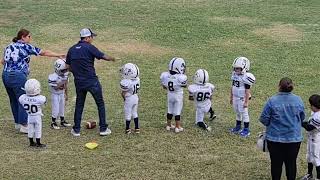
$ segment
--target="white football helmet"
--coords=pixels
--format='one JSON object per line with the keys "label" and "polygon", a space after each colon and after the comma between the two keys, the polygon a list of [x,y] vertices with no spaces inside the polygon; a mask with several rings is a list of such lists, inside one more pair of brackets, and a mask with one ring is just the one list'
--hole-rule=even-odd
{"label": "white football helmet", "polygon": [[168,66],[168,70],[171,71],[176,72],[178,74],[184,74],[186,70],[186,64],[184,60],[184,59],[176,57],[175,57],[172,59],[171,60]]}
{"label": "white football helmet", "polygon": [[32,96],[34,96],[40,94],[41,90],[41,87],[39,81],[35,79],[30,79],[26,81],[24,89],[25,89],[27,95]]}
{"label": "white football helmet", "polygon": [[240,68],[242,69],[241,73],[243,74],[248,71],[249,71],[250,67],[250,63],[249,59],[248,59],[245,57],[237,57],[234,61],[232,66],[234,71],[235,68]]}
{"label": "white football helmet", "polygon": [[121,73],[122,78],[129,79],[137,78],[139,76],[140,72],[138,66],[132,63],[128,63],[124,65],[123,65],[120,70],[120,75]]}
{"label": "white football helmet", "polygon": [[263,152],[268,152],[267,143],[265,137],[265,135],[266,137],[265,132],[261,132],[263,133],[259,133],[257,142],[257,146],[258,150],[262,151]]}
{"label": "white football helmet", "polygon": [[194,83],[197,84],[204,84],[208,82],[209,82],[209,77],[208,72],[204,69],[198,69],[195,74],[193,78]]}
{"label": "white football helmet", "polygon": [[67,74],[67,69],[66,64],[64,59],[57,59],[54,64],[54,68],[56,73],[59,75],[67,75],[68,73]]}

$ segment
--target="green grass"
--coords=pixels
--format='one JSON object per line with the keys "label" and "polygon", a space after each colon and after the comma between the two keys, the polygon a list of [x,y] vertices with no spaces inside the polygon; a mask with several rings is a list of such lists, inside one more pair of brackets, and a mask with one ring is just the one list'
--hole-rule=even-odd
{"label": "green grass", "polygon": [[[5,0],[0,2],[0,46],[5,47],[23,26],[33,33],[33,44],[42,48],[66,53],[68,48],[78,41],[79,30],[84,27],[90,27],[99,34],[93,43],[105,52],[121,59],[114,63],[97,61],[96,68],[103,87],[109,123],[113,134],[107,137],[99,137],[97,130],[82,130],[80,139],[72,137],[69,129],[54,131],[49,128],[50,118],[50,100],[44,111],[43,124],[43,142],[49,146],[46,150],[36,150],[28,148],[27,138],[13,130],[14,125],[7,95],[4,86],[0,85],[0,113],[0,134],[2,145],[0,149],[0,179],[270,179],[270,163],[268,155],[255,150],[256,134],[264,129],[258,121],[258,117],[267,98],[276,93],[278,80],[285,76],[291,77],[296,84],[294,92],[302,97],[306,104],[309,96],[314,93],[319,93],[318,85],[320,21],[320,2],[316,0],[254,1],[244,0],[216,1],[202,0],[197,1],[187,0],[174,1],[158,0],[113,0],[79,1],[46,0],[32,1]],[[193,104],[185,98],[183,114],[183,125],[186,131],[180,134],[168,133],[164,128],[166,109],[166,92],[160,87],[159,78],[161,72],[166,71],[168,62],[174,56],[183,57],[187,63],[187,73],[190,84],[193,73],[200,67],[208,70],[211,82],[218,88],[212,102],[219,118],[210,124],[213,128],[213,132],[205,133],[194,127],[195,114]],[[251,61],[253,74],[257,77],[257,82],[252,91],[254,97],[249,107],[252,135],[247,140],[229,134],[228,129],[234,125],[235,115],[229,103],[230,76],[233,59],[239,55],[248,57]],[[119,76],[118,71],[123,63],[135,62],[141,70],[141,85],[139,111],[142,131],[140,135],[124,135],[123,104],[119,91]],[[53,70],[54,58],[32,57],[30,78],[36,78],[41,82],[44,95],[49,98],[47,83],[47,77]],[[89,95],[86,102],[83,121],[91,119],[98,120],[97,110],[93,98]],[[307,166],[305,158],[306,146],[304,141],[298,157],[298,177],[304,175]],[[73,117],[75,92],[72,80],[70,86],[70,96],[66,111],[66,118],[72,121]],[[84,148],[84,143],[96,140],[101,145],[95,150],[91,151]]]}

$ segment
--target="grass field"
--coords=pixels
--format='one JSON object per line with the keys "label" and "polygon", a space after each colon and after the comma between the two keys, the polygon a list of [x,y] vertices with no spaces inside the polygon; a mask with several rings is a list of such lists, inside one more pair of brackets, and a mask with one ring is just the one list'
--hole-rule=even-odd
{"label": "grass field", "polygon": [[[99,34],[94,43],[97,47],[120,60],[114,63],[100,61],[96,63],[96,70],[103,87],[109,123],[113,134],[107,137],[99,137],[97,130],[82,129],[80,138],[73,138],[69,129],[55,130],[50,129],[50,102],[45,108],[43,120],[43,142],[49,146],[46,150],[37,150],[29,148],[26,136],[15,131],[7,95],[4,86],[0,84],[0,140],[0,179],[222,179],[236,179],[243,180],[270,179],[270,162],[267,154],[257,151],[255,147],[256,136],[263,128],[258,119],[263,106],[268,97],[276,93],[278,80],[285,76],[291,77],[296,84],[294,93],[301,96],[308,107],[307,100],[310,95],[319,92],[320,16],[320,0],[269,0],[265,1],[239,0],[104,0],[88,1],[38,0],[1,0],[0,5],[0,44],[3,49],[22,27],[29,29],[33,36],[33,45],[59,52],[67,52],[68,48],[78,41],[79,30],[88,26]],[[218,118],[210,124],[213,128],[212,132],[206,133],[194,127],[195,112],[192,102],[188,102],[186,92],[182,118],[185,131],[180,134],[168,133],[164,128],[166,117],[166,93],[160,86],[159,77],[162,72],[167,70],[167,64],[173,56],[183,57],[187,63],[187,73],[190,84],[195,71],[200,67],[208,70],[211,82],[216,86],[216,93],[213,98],[214,106]],[[238,56],[247,56],[251,61],[251,72],[256,76],[257,82],[252,91],[254,97],[249,107],[252,135],[246,139],[229,134],[228,129],[235,125],[235,115],[229,103],[230,76],[233,59]],[[135,62],[141,69],[141,83],[139,115],[141,123],[141,135],[124,135],[123,104],[119,91],[119,68],[126,62]],[[30,78],[36,78],[41,82],[44,96],[49,97],[47,78],[53,70],[54,58],[32,57]],[[97,109],[92,97],[88,95],[83,120],[98,119]],[[66,118],[72,122],[75,102],[74,82],[70,80],[69,99],[66,110]],[[307,167],[305,158],[306,146],[304,141],[298,157],[298,177],[304,176]],[[95,150],[91,151],[84,148],[84,143],[96,140],[101,145]]]}

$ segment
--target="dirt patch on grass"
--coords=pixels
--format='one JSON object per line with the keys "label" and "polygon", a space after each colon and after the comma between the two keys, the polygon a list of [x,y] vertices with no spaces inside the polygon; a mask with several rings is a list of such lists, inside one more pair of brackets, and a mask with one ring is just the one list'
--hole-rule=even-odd
{"label": "dirt patch on grass", "polygon": [[222,17],[214,16],[216,17],[212,17],[208,19],[212,22],[224,22],[231,23],[240,24],[244,24],[255,23],[256,21],[255,19],[248,17]]}
{"label": "dirt patch on grass", "polygon": [[262,28],[256,29],[253,31],[256,35],[266,37],[276,41],[284,42],[288,42],[301,41],[303,37],[303,32],[292,25],[282,24],[278,24],[280,25],[275,25],[271,27],[267,28]]}

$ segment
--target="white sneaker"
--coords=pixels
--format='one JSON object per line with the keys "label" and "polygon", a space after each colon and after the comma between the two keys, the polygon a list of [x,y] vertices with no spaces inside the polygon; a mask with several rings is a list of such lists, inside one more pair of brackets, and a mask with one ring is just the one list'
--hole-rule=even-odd
{"label": "white sneaker", "polygon": [[21,125],[20,128],[20,132],[26,134],[28,133],[28,127],[26,126]]}
{"label": "white sneaker", "polygon": [[209,126],[205,129],[210,132],[212,131],[212,128]]}
{"label": "white sneaker", "polygon": [[73,128],[71,130],[71,134],[76,137],[79,137],[80,136],[80,132],[78,133],[75,132]]}
{"label": "white sneaker", "polygon": [[181,126],[180,128],[175,128],[175,133],[178,133],[183,131],[184,130]]}
{"label": "white sneaker", "polygon": [[108,128],[104,131],[100,132],[100,136],[106,136],[111,134],[111,130]]}
{"label": "white sneaker", "polygon": [[301,180],[312,180],[313,178],[313,176],[309,174],[305,174],[307,175],[303,176]]}
{"label": "white sneaker", "polygon": [[18,130],[20,129],[21,125],[16,123],[15,124],[15,129]]}
{"label": "white sneaker", "polygon": [[166,130],[169,131],[172,129],[174,129],[176,127],[173,125],[169,126],[166,126]]}

